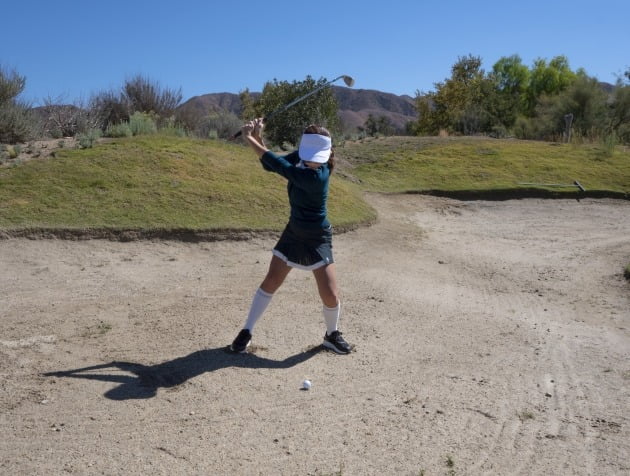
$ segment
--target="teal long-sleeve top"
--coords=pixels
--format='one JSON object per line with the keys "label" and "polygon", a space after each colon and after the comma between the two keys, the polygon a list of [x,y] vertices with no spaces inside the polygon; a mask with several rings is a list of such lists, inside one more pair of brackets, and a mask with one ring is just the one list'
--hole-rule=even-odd
{"label": "teal long-sleeve top", "polygon": [[329,187],[330,169],[328,164],[322,164],[318,169],[313,169],[300,165],[300,159],[297,151],[284,156],[278,155],[268,150],[260,159],[263,167],[266,171],[275,172],[288,180],[287,189],[291,211],[290,216],[290,222],[299,227],[307,229],[326,228],[330,226],[327,216],[327,203]]}

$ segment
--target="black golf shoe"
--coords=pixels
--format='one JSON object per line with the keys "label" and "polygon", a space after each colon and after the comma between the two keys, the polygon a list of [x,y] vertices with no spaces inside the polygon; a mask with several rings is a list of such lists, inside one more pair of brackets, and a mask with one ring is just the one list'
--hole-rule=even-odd
{"label": "black golf shoe", "polygon": [[326,333],[324,337],[323,346],[339,354],[349,354],[352,350],[352,346],[346,342],[342,335],[341,331],[335,331],[329,335]]}
{"label": "black golf shoe", "polygon": [[252,336],[251,332],[247,329],[242,329],[234,340],[230,346],[230,350],[234,352],[241,353],[245,353],[247,349],[251,342]]}

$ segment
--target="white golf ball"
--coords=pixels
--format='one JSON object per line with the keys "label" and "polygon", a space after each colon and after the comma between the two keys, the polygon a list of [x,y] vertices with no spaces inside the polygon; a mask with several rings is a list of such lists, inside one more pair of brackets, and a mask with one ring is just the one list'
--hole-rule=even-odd
{"label": "white golf ball", "polygon": [[312,382],[310,380],[306,379],[303,382],[303,389],[308,390],[311,388],[312,384]]}

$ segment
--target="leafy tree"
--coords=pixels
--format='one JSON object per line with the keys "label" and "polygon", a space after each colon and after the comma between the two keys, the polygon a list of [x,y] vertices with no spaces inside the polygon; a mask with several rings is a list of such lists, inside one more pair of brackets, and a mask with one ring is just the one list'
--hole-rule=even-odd
{"label": "leafy tree", "polygon": [[491,130],[496,120],[495,116],[498,109],[498,104],[493,80],[487,77],[481,66],[481,58],[470,55],[466,57],[460,57],[452,68],[451,78],[435,84],[436,89],[435,93],[429,93],[422,98],[417,97],[416,102],[419,115],[418,130],[422,133],[434,133],[442,129],[467,134],[472,134]]}
{"label": "leafy tree", "polygon": [[[281,113],[275,115],[266,123],[266,136],[271,143],[282,147],[286,144],[296,145],[305,127],[311,124],[317,124],[328,128],[332,134],[339,134],[339,121],[337,115],[338,107],[337,102],[330,88],[323,89]],[[327,80],[323,79],[316,81],[308,75],[305,80],[291,82],[274,80],[266,83],[260,97],[254,106],[257,116],[263,117],[285,105],[325,84]]]}
{"label": "leafy tree", "polygon": [[604,135],[607,127],[607,115],[606,104],[607,96],[600,86],[597,80],[580,73],[567,89],[557,94],[544,95],[539,99],[536,111],[537,138],[542,139],[556,140],[563,136],[566,128],[565,117],[570,114],[572,118],[572,127],[574,134],[583,137],[597,138]]}
{"label": "leafy tree", "polygon": [[526,104],[525,111],[527,115],[533,116],[535,111],[537,101],[544,95],[550,96],[558,94],[566,89],[576,78],[576,74],[570,69],[568,59],[564,56],[556,56],[547,64],[546,60],[540,58],[535,61],[531,72],[529,85],[526,92]]}
{"label": "leafy tree", "polygon": [[530,78],[530,71],[522,62],[520,56],[516,55],[501,58],[494,64],[491,77],[494,82],[497,95],[496,110],[496,114],[503,126],[509,128],[513,126],[519,114],[523,111],[526,104],[526,93],[529,86]]}
{"label": "leafy tree", "polygon": [[436,135],[439,131],[439,127],[433,113],[432,102],[433,93],[425,94],[417,90],[415,100],[415,105],[418,115],[418,119],[414,125],[409,125],[408,128],[409,132],[413,132],[417,135]]}
{"label": "leafy tree", "polygon": [[[612,95],[611,101],[609,106],[608,117],[609,124],[608,129],[610,133],[614,132],[623,143],[630,143],[630,84],[624,84],[620,79],[617,83]],[[627,73],[630,82],[630,69]]]}

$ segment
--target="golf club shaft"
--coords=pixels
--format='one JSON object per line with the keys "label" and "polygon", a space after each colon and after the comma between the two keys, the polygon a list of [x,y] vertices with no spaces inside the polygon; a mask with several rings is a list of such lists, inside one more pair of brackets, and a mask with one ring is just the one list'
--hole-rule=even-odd
{"label": "golf club shaft", "polygon": [[[265,122],[277,114],[285,111],[293,106],[325,88],[331,86],[332,84],[340,79],[345,79],[349,77],[342,75],[330,81],[329,81],[318,87],[306,94],[298,98],[287,104],[280,107],[263,117],[263,122]],[[243,133],[239,130],[231,139],[236,139]]]}

